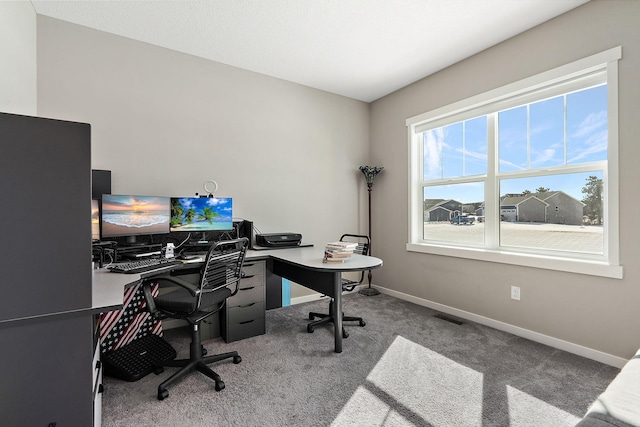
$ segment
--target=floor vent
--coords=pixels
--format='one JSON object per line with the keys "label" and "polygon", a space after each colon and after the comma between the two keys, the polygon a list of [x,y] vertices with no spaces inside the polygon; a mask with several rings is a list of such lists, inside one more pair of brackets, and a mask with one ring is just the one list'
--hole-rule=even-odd
{"label": "floor vent", "polygon": [[460,325],[464,324],[464,322],[458,319],[453,318],[443,314],[437,314],[433,317],[458,325]]}

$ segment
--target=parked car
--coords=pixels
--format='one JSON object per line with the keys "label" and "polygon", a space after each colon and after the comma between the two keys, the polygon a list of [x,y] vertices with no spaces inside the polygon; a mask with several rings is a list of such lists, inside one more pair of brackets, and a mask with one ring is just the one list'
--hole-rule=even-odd
{"label": "parked car", "polygon": [[459,225],[464,224],[469,225],[473,224],[473,223],[475,219],[472,217],[460,216],[459,216],[452,218],[449,222],[454,225]]}

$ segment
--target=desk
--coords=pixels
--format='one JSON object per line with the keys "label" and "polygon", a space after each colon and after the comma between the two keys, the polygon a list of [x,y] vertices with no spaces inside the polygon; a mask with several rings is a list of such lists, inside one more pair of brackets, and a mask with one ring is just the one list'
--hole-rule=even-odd
{"label": "desk", "polygon": [[[293,248],[255,251],[247,250],[246,260],[261,260],[272,259],[272,272],[277,275],[293,281],[303,286],[333,298],[333,311],[335,316],[334,327],[334,350],[337,354],[342,352],[342,289],[341,276],[343,272],[368,270],[382,267],[382,260],[374,257],[355,254],[344,263],[323,263],[324,247],[315,247]],[[116,310],[122,306],[123,292],[125,286],[132,286],[138,283],[141,279],[152,275],[153,271],[137,274],[122,274],[112,273],[104,269],[93,271],[93,292],[94,306],[109,307]],[[194,263],[184,264],[192,268]],[[166,269],[161,272],[166,274]]]}
{"label": "desk", "polygon": [[342,352],[342,272],[369,270],[382,267],[382,260],[374,257],[354,254],[344,263],[323,263],[324,248],[297,248],[292,249],[274,251],[270,254],[273,264],[272,269],[274,274],[291,280],[303,286],[329,296],[333,298],[334,328],[334,350],[337,354]]}

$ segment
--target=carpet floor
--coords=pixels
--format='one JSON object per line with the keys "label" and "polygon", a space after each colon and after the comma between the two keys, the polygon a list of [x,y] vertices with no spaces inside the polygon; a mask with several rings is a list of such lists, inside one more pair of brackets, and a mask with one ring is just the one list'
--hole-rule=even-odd
{"label": "carpet floor", "polygon": [[[342,354],[333,353],[333,325],[318,327],[312,335],[306,332],[309,311],[327,312],[328,299],[267,311],[267,334],[227,344],[219,338],[202,342],[210,354],[237,350],[242,357],[242,363],[235,365],[230,359],[210,366],[224,379],[227,388],[216,393],[213,381],[198,373],[193,373],[169,388],[169,397],[161,402],[156,399],[157,385],[171,375],[176,368],[168,368],[159,375],[151,374],[133,383],[106,377],[104,383],[102,425],[106,427],[127,426],[244,426],[317,426],[550,427],[574,426],[592,403],[619,371],[613,367],[469,321],[458,324],[439,317],[436,311],[383,294],[371,297],[352,292],[343,298],[345,314],[365,317],[366,327],[346,326],[350,336],[344,341]],[[188,355],[189,331],[184,329],[168,330],[165,336],[183,358]]]}

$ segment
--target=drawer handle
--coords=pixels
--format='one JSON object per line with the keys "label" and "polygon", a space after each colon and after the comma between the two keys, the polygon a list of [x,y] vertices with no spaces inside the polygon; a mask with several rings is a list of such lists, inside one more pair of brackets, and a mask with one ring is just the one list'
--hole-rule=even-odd
{"label": "drawer handle", "polygon": [[249,320],[244,322],[239,322],[239,324],[243,324],[242,325],[251,323],[255,321],[255,319],[251,319],[253,320]]}
{"label": "drawer handle", "polygon": [[256,304],[255,302],[247,305],[241,305],[237,307],[242,308],[250,307]]}
{"label": "drawer handle", "polygon": [[255,275],[247,275],[243,273],[242,272],[242,277],[243,279],[247,279],[255,277]]}
{"label": "drawer handle", "polygon": [[255,286],[252,287],[244,288],[239,289],[242,291],[251,290],[255,288]]}

